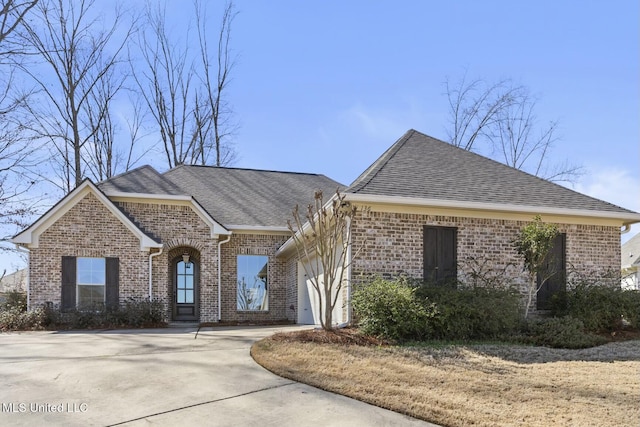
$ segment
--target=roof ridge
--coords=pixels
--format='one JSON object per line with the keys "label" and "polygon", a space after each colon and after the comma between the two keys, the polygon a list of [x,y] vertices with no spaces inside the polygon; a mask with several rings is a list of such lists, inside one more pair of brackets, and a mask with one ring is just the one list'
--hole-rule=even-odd
{"label": "roof ridge", "polygon": [[[495,159],[453,145],[444,141],[411,129],[390,147],[349,186],[345,191],[350,193],[387,195],[391,194],[420,197],[429,197],[465,201],[492,200],[505,204],[521,204],[535,200],[535,205],[546,206],[565,206],[571,203],[578,206],[584,206],[591,210],[627,213],[637,213],[628,209],[580,192],[576,190],[501,162]],[[428,170],[414,171],[410,169],[427,165]],[[454,162],[461,170],[450,170]],[[515,182],[523,189],[513,189]],[[488,190],[488,194],[477,196]],[[526,194],[522,195],[522,190],[526,190]]]}
{"label": "roof ridge", "polygon": [[462,148],[438,139],[425,135],[426,136],[440,143],[448,145],[450,147],[455,148],[463,152],[468,153],[477,157],[484,161],[489,161],[503,168],[507,168],[518,173],[520,173],[536,179],[544,183],[554,185],[554,186],[563,190],[569,191],[579,196],[589,198],[596,201],[605,203],[613,207],[631,212],[633,211],[607,201],[582,193],[571,188],[567,187],[545,178],[538,176],[526,171],[504,163],[487,156],[484,156],[474,151],[466,150]]}
{"label": "roof ridge", "polygon": [[146,164],[123,172],[105,179],[94,184],[97,186],[105,183],[109,181],[138,171],[144,169],[149,169],[156,173],[158,175],[162,175],[154,168],[150,165]]}
{"label": "roof ridge", "polygon": [[345,189],[345,192],[352,192],[356,193],[364,187],[375,178],[375,177],[394,156],[400,149],[410,138],[414,133],[420,133],[413,129],[410,129],[393,144],[370,166],[351,183],[350,186]]}
{"label": "roof ridge", "polygon": [[176,170],[180,168],[204,168],[208,169],[229,170],[247,171],[262,172],[272,173],[291,174],[299,175],[316,176],[322,176],[326,177],[326,175],[319,173],[304,172],[288,171],[272,170],[266,169],[248,168],[234,167],[221,166],[209,165],[187,165],[183,164],[175,167],[167,171],[162,174],[163,176],[168,173]]}

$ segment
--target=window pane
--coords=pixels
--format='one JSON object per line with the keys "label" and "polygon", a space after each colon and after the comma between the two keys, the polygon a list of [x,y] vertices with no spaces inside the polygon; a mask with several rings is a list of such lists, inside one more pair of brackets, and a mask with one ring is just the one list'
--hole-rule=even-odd
{"label": "window pane", "polygon": [[89,270],[78,270],[77,273],[77,282],[80,283],[88,284],[92,283],[92,278],[91,271]]}
{"label": "window pane", "polygon": [[193,289],[194,287],[194,277],[192,276],[186,276],[184,277],[185,281],[185,286],[183,286],[187,289]]}
{"label": "window pane", "polygon": [[91,269],[91,258],[79,258],[81,257],[77,258],[77,268],[79,271],[82,270],[90,271]]}
{"label": "window pane", "polygon": [[268,310],[268,293],[267,289],[268,273],[268,256],[255,256],[239,255],[237,258],[237,309],[243,311],[261,311]]}
{"label": "window pane", "polygon": [[185,291],[183,290],[178,290],[177,293],[177,303],[185,303]]}
{"label": "window pane", "polygon": [[194,301],[194,291],[192,290],[189,290],[185,291],[185,302],[188,303],[193,303]]}
{"label": "window pane", "polygon": [[77,283],[82,284],[88,284],[105,285],[105,278],[106,262],[105,258],[87,258],[79,257],[77,260]]}
{"label": "window pane", "polygon": [[185,272],[185,264],[183,261],[179,261],[177,264],[177,273],[180,274],[184,274]]}
{"label": "window pane", "polygon": [[84,308],[100,306],[104,304],[105,294],[105,290],[104,286],[82,285],[78,285],[77,288],[78,295],[77,300],[77,304],[79,308]]}

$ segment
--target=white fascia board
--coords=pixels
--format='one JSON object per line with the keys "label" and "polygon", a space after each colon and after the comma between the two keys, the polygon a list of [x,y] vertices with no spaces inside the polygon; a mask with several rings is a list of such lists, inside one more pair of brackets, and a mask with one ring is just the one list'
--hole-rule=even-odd
{"label": "white fascia board", "polygon": [[631,213],[587,210],[583,209],[558,208],[535,206],[474,202],[469,202],[435,199],[416,198],[393,196],[386,196],[350,193],[345,193],[345,200],[360,203],[374,203],[394,205],[417,206],[445,208],[488,211],[499,212],[540,214],[594,218],[612,219],[621,221],[625,224],[632,224],[640,222],[640,213]]}
{"label": "white fascia board", "polygon": [[196,214],[210,227],[211,233],[211,237],[217,239],[221,235],[230,235],[231,231],[215,220],[193,197],[190,197],[190,202],[193,209]]}
{"label": "white fascia board", "polygon": [[139,193],[117,192],[111,192],[104,193],[111,198],[120,200],[127,199],[150,203],[161,203],[187,205],[191,206],[194,211],[210,228],[212,238],[216,238],[220,235],[226,235],[231,234],[228,228],[225,227],[214,219],[192,196],[186,195],[171,195],[155,194]]}
{"label": "white fascia board", "polygon": [[250,233],[253,232],[261,234],[267,234],[271,232],[279,234],[284,233],[289,233],[290,231],[288,227],[280,226],[263,226],[241,225],[227,225],[226,227],[227,229],[237,233],[244,232]]}
{"label": "white fascia board", "polygon": [[[287,253],[295,246],[295,240],[293,236],[292,236],[277,250],[275,256],[277,257]],[[309,220],[302,224],[302,229],[297,230],[295,234],[297,235],[309,232],[311,226]],[[332,197],[323,205],[323,209],[327,209],[339,195],[334,193]],[[345,193],[341,193],[341,195],[345,195]],[[345,202],[349,200],[345,198]]]}
{"label": "white fascia board", "polygon": [[161,248],[162,244],[155,241],[145,234],[137,227],[89,180],[86,180],[75,189],[50,210],[41,217],[33,224],[21,233],[15,236],[12,240],[13,243],[26,245],[31,248],[37,248],[39,244],[39,236],[58,220],[68,212],[80,201],[88,194],[91,193],[126,227],[140,240],[140,248],[142,252],[151,248]]}

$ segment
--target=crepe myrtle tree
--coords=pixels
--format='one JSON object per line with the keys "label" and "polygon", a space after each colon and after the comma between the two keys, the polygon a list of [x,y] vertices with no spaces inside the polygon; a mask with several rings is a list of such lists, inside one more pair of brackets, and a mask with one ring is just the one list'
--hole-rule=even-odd
{"label": "crepe myrtle tree", "polygon": [[321,328],[330,332],[334,326],[333,311],[341,296],[341,291],[347,280],[347,272],[352,262],[359,254],[361,247],[354,251],[351,242],[352,238],[351,221],[359,208],[345,200],[345,195],[338,191],[328,202],[324,203],[322,191],[316,191],[314,198],[314,203],[308,205],[305,214],[301,214],[297,204],[293,211],[293,220],[288,220],[288,226],[293,238],[299,259],[311,284],[318,298],[319,304]]}
{"label": "crepe myrtle tree", "polygon": [[558,234],[558,230],[557,225],[543,222],[540,215],[536,215],[532,222],[523,227],[516,239],[513,242],[519,255],[521,255],[524,261],[524,268],[527,272],[529,276],[529,281],[527,287],[527,297],[524,317],[527,318],[533,299],[533,295],[539,291],[549,278],[551,278],[556,272],[548,261],[547,258],[552,247],[554,240]]}

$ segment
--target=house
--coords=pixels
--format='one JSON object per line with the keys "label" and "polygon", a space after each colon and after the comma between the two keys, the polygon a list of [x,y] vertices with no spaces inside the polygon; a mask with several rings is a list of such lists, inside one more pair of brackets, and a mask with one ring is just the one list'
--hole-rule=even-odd
{"label": "house", "polygon": [[[29,303],[31,307],[48,302],[60,305],[63,309],[94,304],[117,304],[128,298],[155,298],[166,304],[168,320],[208,322],[229,321],[319,323],[318,305],[301,263],[287,227],[293,206],[310,204],[317,189],[329,197],[339,188],[346,194],[346,201],[363,207],[351,221],[353,246],[363,249],[347,271],[354,282],[374,275],[393,276],[404,274],[435,282],[452,279],[465,280],[474,261],[503,272],[516,284],[526,279],[512,241],[523,226],[539,213],[545,221],[557,223],[561,232],[554,246],[552,261],[558,273],[538,294],[538,309],[544,309],[552,293],[564,287],[570,271],[586,272],[619,269],[621,228],[640,221],[638,213],[581,194],[410,130],[347,188],[322,175],[182,165],[161,174],[148,165],[97,184],[86,180],[29,227],[14,237],[13,242],[30,250]],[[333,319],[340,323],[350,321],[348,281]]]}
{"label": "house", "polygon": [[27,285],[28,279],[28,270],[24,268],[9,274],[2,275],[2,272],[0,272],[0,303],[4,302],[7,294],[11,292],[18,292],[22,293],[26,292]]}
{"label": "house", "polygon": [[640,233],[638,233],[621,246],[621,263],[622,285],[622,289],[636,290],[640,290]]}

